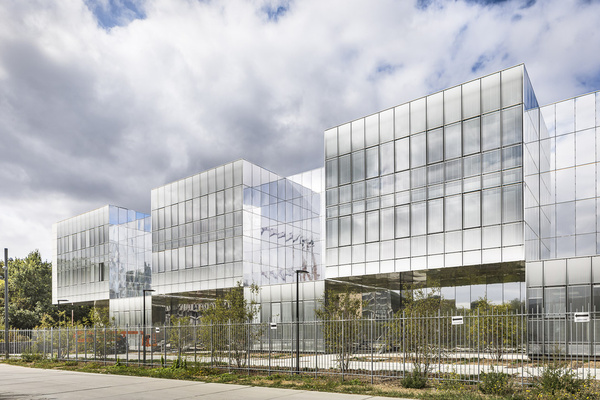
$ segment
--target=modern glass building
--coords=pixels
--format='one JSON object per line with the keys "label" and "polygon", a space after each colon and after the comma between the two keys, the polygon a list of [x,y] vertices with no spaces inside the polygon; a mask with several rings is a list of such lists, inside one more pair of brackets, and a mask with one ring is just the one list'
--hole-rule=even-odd
{"label": "modern glass building", "polygon": [[141,301],[142,289],[150,289],[151,277],[151,255],[150,251],[151,225],[149,215],[110,205],[103,207],[57,223],[53,225],[54,243],[53,267],[52,271],[53,303],[69,303],[92,304],[99,306],[110,306],[111,316],[115,318],[115,322],[124,325],[141,321]]}
{"label": "modern glass building", "polygon": [[539,224],[528,221],[525,205],[537,205],[539,196],[539,174],[537,165],[526,154],[525,136],[538,137],[539,121],[537,103],[524,67],[517,66],[330,129],[325,132],[326,218],[326,278],[364,283],[399,291],[411,283],[442,287],[442,295],[459,307],[467,307],[483,296],[496,303],[525,299],[524,286],[526,253],[538,260]]}
{"label": "modern glass building", "polygon": [[204,302],[211,302],[219,292],[233,287],[240,281],[245,287],[255,283],[260,286],[261,315],[265,320],[292,319],[292,285],[295,281],[295,271],[301,269],[310,272],[302,275],[302,288],[304,304],[310,314],[314,310],[314,299],[321,296],[323,284],[321,254],[321,216],[322,168],[288,178],[284,178],[241,159],[152,190],[152,245],[154,301],[155,307],[154,322],[162,322],[171,315],[197,317]]}
{"label": "modern glass building", "polygon": [[[111,312],[121,324],[140,320],[141,288],[153,288],[153,322],[166,323],[172,315],[196,318],[215,297],[239,283],[260,286],[261,321],[293,320],[296,270],[303,270],[300,296],[303,318],[312,319],[314,308],[326,289],[354,285],[372,305],[363,311],[373,316],[388,315],[401,307],[402,291],[417,286],[440,289],[447,304],[456,308],[468,308],[481,299],[523,307],[527,300],[532,317],[531,343],[554,336],[569,343],[569,312],[594,310],[600,303],[600,191],[597,176],[600,172],[600,92],[540,107],[523,64],[325,130],[324,167],[285,178],[241,159],[151,190],[151,230],[148,215],[108,206],[54,225],[56,252],[53,267],[53,302],[64,299],[74,302],[111,300]],[[563,320],[553,325],[547,322],[559,314]]]}

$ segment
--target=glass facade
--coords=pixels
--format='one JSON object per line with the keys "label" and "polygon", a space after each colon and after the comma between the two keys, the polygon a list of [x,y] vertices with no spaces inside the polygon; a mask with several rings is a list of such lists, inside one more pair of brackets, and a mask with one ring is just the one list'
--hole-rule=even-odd
{"label": "glass facade", "polygon": [[[525,259],[525,227],[532,225],[537,237],[536,225],[525,220],[524,201],[534,202],[539,196],[538,183],[525,180],[526,174],[539,177],[539,172],[524,162],[524,120],[532,138],[539,136],[539,120],[531,122],[540,111],[523,66],[517,66],[325,131],[326,221],[326,279],[397,273],[411,280],[411,271],[432,271],[437,269],[506,263],[522,271]],[[504,284],[503,277],[498,275],[491,283]],[[471,294],[467,304],[478,298]],[[520,273],[516,279],[521,282],[524,276]],[[484,295],[494,289],[481,291]]]}
{"label": "glass facade", "polygon": [[[53,302],[90,302],[102,300],[112,301],[142,296],[142,289],[149,289],[151,281],[150,233],[151,227],[149,215],[118,207],[109,205],[57,223],[53,226],[55,249],[53,264]],[[112,316],[118,317],[111,311]]]}
{"label": "glass facade", "polygon": [[[155,295],[173,298],[172,293],[207,298],[214,295],[214,291],[233,287],[240,281],[245,287],[255,283],[261,287],[295,283],[295,270],[302,269],[310,273],[300,275],[304,283],[322,280],[321,250],[321,216],[322,168],[285,178],[245,161],[239,160],[152,190],[152,217],[153,287],[156,291]],[[273,288],[263,291],[262,295],[264,317],[269,318],[269,303],[291,302],[289,285],[285,289]],[[177,305],[168,299],[172,313]],[[310,298],[314,304],[315,294]]]}

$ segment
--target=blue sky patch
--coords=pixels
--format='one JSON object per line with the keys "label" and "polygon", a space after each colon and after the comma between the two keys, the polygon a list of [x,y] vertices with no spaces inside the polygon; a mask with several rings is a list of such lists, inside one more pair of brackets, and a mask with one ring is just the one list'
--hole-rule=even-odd
{"label": "blue sky patch", "polygon": [[267,16],[270,21],[274,22],[278,22],[280,18],[284,16],[289,9],[289,4],[278,4],[274,5],[267,5],[262,8],[262,10]]}
{"label": "blue sky patch", "polygon": [[97,20],[99,26],[107,30],[108,30],[116,26],[124,26],[136,19],[145,19],[146,15],[143,9],[141,2],[136,0],[109,0],[105,2],[90,0],[86,0],[85,3],[88,8],[93,13]]}

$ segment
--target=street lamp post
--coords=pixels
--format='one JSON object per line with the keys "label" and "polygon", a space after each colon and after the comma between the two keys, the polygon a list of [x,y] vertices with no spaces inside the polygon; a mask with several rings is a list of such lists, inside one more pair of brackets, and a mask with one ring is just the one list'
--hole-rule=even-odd
{"label": "street lamp post", "polygon": [[60,306],[61,302],[68,302],[69,300],[64,299],[60,299],[58,300],[57,301],[57,308],[59,312],[59,317],[58,336],[59,334],[58,340],[57,355],[57,359],[60,360],[60,355],[61,337],[60,318]]}
{"label": "street lamp post", "polygon": [[144,365],[146,362],[146,298],[146,293],[149,292],[153,292],[156,290],[148,289],[144,289],[142,290],[143,294],[143,337],[142,341],[143,349],[143,359]]}
{"label": "street lamp post", "polygon": [[299,274],[303,273],[304,274],[308,274],[309,272],[305,270],[295,270],[296,276],[296,372],[298,375],[300,370],[299,365],[299,346],[300,348],[299,339]]}
{"label": "street lamp post", "polygon": [[8,248],[4,248],[4,271],[5,291],[4,296],[5,306],[5,310],[4,314],[5,318],[5,357],[8,361],[9,357],[9,315],[8,311],[9,299],[8,274]]}

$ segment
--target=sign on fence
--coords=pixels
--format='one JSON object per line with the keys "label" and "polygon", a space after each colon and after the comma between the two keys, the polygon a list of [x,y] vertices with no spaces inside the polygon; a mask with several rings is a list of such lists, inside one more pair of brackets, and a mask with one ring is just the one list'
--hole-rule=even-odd
{"label": "sign on fence", "polygon": [[577,312],[575,313],[574,314],[574,322],[588,322],[590,321],[590,317],[589,312]]}
{"label": "sign on fence", "polygon": [[451,318],[452,322],[452,325],[463,325],[464,321],[462,316],[452,316]]}

